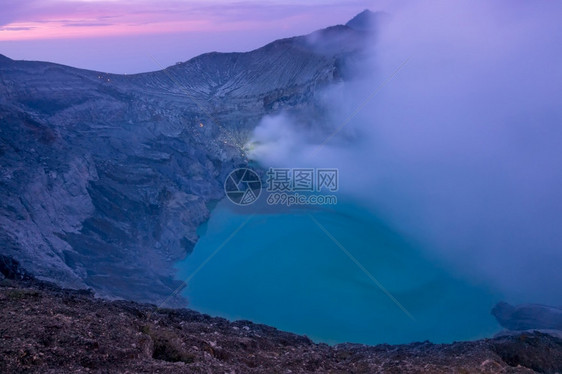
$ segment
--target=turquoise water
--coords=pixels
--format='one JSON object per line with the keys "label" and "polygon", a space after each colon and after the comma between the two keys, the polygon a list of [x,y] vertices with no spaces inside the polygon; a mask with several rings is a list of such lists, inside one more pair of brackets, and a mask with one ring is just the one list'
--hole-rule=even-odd
{"label": "turquoise water", "polygon": [[[188,299],[190,308],[206,313],[231,319],[245,319],[274,326],[280,329],[306,335],[315,340],[329,343],[348,342],[372,344],[420,341],[447,342],[485,337],[497,332],[500,328],[490,314],[491,308],[501,297],[484,286],[456,276],[454,272],[425,256],[421,250],[401,237],[370,213],[353,205],[340,204],[332,207],[301,209],[274,209],[256,205],[242,208],[235,207],[224,199],[214,208],[209,222],[199,230],[200,239],[192,254],[178,265],[180,279],[189,281],[183,292]],[[311,218],[311,214],[376,280],[371,279]],[[385,288],[396,302],[378,286]]]}

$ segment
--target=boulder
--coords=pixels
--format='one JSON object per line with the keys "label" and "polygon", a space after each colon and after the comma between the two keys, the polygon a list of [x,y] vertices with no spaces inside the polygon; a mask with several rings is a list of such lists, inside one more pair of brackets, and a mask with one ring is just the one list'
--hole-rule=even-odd
{"label": "boulder", "polygon": [[524,304],[513,306],[505,302],[500,302],[492,309],[492,313],[503,328],[510,330],[514,330],[518,331],[523,330],[539,329],[544,330],[562,330],[562,308],[536,304]]}

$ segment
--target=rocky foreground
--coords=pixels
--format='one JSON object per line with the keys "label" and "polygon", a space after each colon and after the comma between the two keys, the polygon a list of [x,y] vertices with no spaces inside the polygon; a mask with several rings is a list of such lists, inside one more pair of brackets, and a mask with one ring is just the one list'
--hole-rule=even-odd
{"label": "rocky foreground", "polygon": [[61,289],[51,284],[30,279],[16,280],[4,278],[0,282],[0,373],[219,373],[535,373],[562,373],[562,339],[538,332],[527,333],[477,341],[448,344],[416,343],[395,346],[387,345],[370,346],[347,344],[332,346],[314,343],[306,337],[280,331],[274,328],[245,321],[230,322],[221,318],[215,318],[186,309],[159,309],[154,305],[94,298],[90,292]]}

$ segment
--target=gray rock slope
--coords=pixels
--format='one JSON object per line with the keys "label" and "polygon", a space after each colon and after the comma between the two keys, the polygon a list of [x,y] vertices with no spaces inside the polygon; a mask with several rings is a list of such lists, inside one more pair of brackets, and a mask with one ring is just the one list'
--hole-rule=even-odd
{"label": "gray rock slope", "polygon": [[513,306],[505,302],[500,302],[493,308],[492,313],[503,327],[509,330],[515,331],[530,330],[536,329],[539,330],[557,330],[562,332],[562,308],[536,304],[524,304]]}
{"label": "gray rock slope", "polygon": [[0,54],[0,254],[16,259],[29,272],[41,279],[76,288],[93,288],[99,296],[159,302],[180,284],[174,278],[173,263],[189,254],[197,240],[196,228],[209,217],[208,203],[223,197],[222,184],[227,173],[246,162],[242,146],[263,115],[286,109],[301,112],[315,110],[314,95],[320,88],[345,78],[347,61],[354,58],[368,39],[365,33],[348,26],[336,26],[305,36],[279,40],[248,53],[208,53],[160,71],[133,75],[117,75],[83,70],[45,62],[14,61]]}

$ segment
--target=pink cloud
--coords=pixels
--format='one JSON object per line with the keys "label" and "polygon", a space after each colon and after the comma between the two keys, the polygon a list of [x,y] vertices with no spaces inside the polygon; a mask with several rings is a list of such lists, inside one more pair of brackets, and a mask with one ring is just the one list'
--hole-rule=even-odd
{"label": "pink cloud", "polygon": [[288,28],[303,22],[314,22],[314,17],[338,14],[337,8],[353,8],[355,12],[365,1],[349,2],[345,4],[326,1],[322,2],[323,7],[318,7],[318,2],[314,5],[300,5],[294,1],[270,2],[194,1],[166,0],[157,2],[144,0],[42,0],[22,0],[18,1],[4,0],[8,2],[0,19],[0,41],[79,38],[187,32],[258,30],[266,28]]}
{"label": "pink cloud", "polygon": [[2,5],[0,13],[0,53],[14,59],[50,61],[82,68],[119,73],[131,73],[157,70],[209,51],[230,52],[243,52],[258,48],[274,40],[309,33],[318,29],[346,22],[365,8],[378,9],[373,6],[373,0],[309,0],[304,4],[299,0],[251,0],[247,1],[209,0],[0,0]]}

